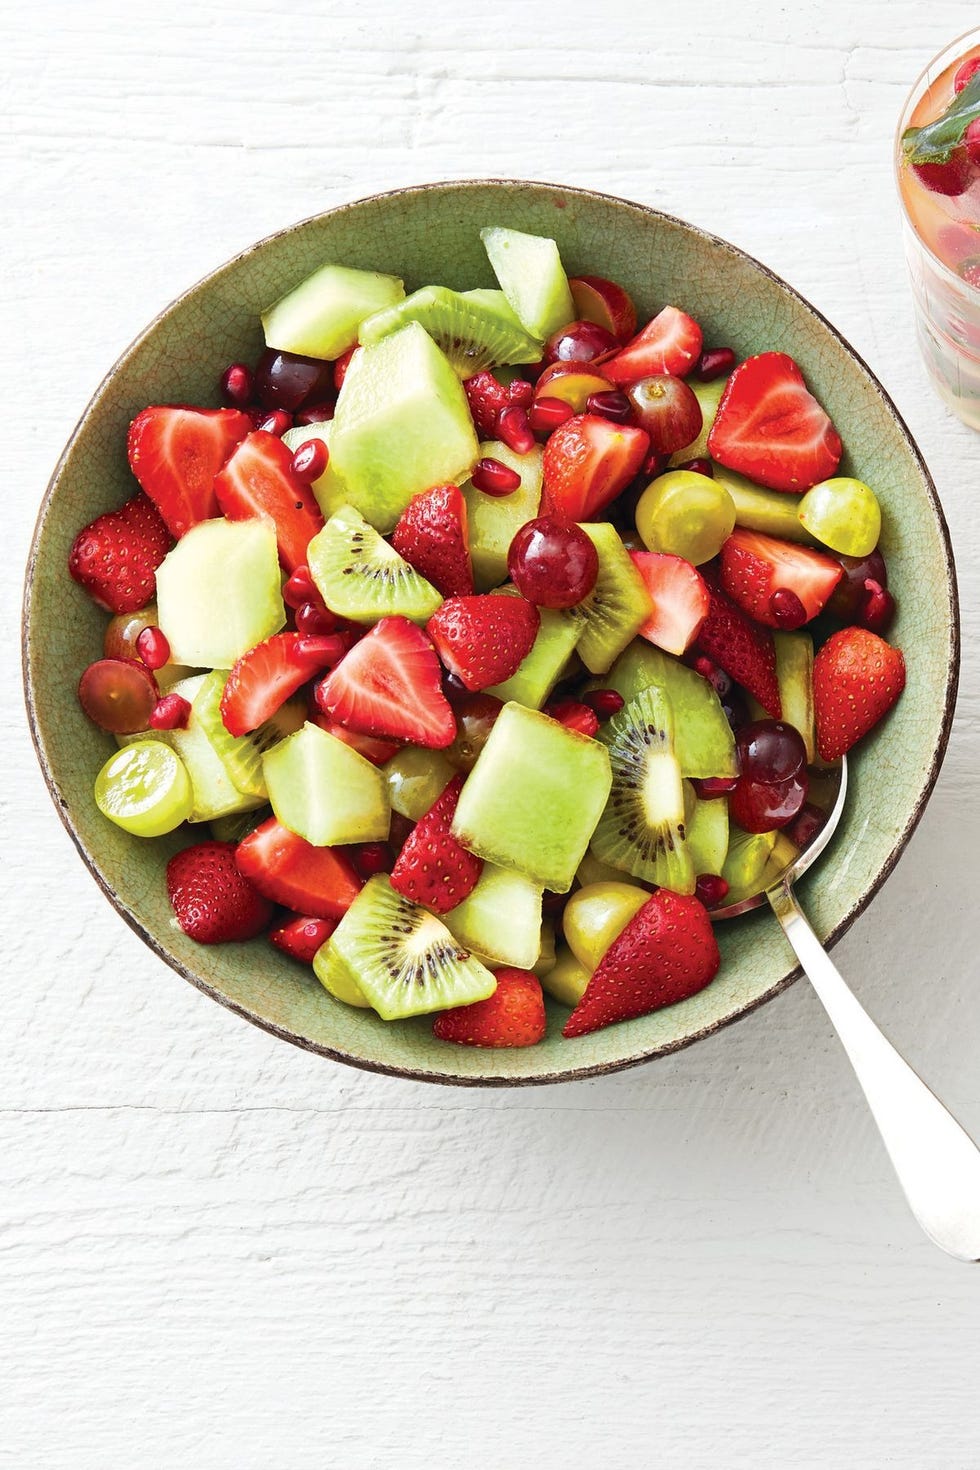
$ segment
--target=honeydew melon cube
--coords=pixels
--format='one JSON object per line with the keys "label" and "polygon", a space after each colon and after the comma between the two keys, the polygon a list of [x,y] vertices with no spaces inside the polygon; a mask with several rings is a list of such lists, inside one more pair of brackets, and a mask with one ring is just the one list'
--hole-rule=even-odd
{"label": "honeydew melon cube", "polygon": [[177,542],[156,571],[158,622],[170,645],[172,661],[197,668],[228,669],[250,648],[283,628],[285,621],[275,526],[270,518],[258,517],[237,521],[220,518],[197,523]]}
{"label": "honeydew melon cube", "polygon": [[514,701],[532,708],[540,709],[564,670],[583,630],[583,623],[562,610],[540,608],[540,625],[531,649],[512,676],[506,681],[488,688],[487,692],[504,702]]}
{"label": "honeydew melon cube", "polygon": [[442,918],[445,925],[460,943],[478,954],[485,963],[509,965],[532,970],[541,953],[542,907],[542,888],[517,872],[486,863],[478,882],[468,897]]}
{"label": "honeydew melon cube", "polygon": [[502,227],[481,229],[481,237],[497,279],[517,317],[530,334],[543,340],[574,319],[576,311],[556,242],[552,239]]}
{"label": "honeydew melon cube", "polygon": [[359,324],[370,315],[391,305],[405,296],[402,280],[392,276],[328,263],[317,270],[261,314],[267,347],[327,360],[337,359],[356,342]]}
{"label": "honeydew melon cube", "polygon": [[263,775],[273,810],[280,823],[313,845],[325,846],[387,839],[391,814],[384,774],[350,746],[308,721],[302,729],[278,743],[263,758]]}
{"label": "honeydew melon cube", "polygon": [[470,552],[476,590],[483,593],[497,586],[507,578],[507,555],[511,543],[519,528],[538,515],[543,481],[543,449],[538,445],[525,455],[517,454],[501,441],[489,441],[479,445],[479,456],[497,459],[521,476],[521,485],[509,496],[496,498],[477,489],[469,482],[461,489],[466,502]]}

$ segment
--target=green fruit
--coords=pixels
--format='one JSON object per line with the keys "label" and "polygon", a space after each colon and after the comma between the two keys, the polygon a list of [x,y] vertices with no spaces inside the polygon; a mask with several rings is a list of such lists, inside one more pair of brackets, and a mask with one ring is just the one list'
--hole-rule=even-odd
{"label": "green fruit", "polygon": [[[512,700],[532,708],[540,709],[565,669],[582,633],[582,623],[568,611],[540,608],[540,625],[532,648],[513,675],[505,682],[489,687],[486,692],[505,702]],[[501,594],[516,595],[516,589],[509,587],[500,589]]]}
{"label": "green fruit", "polygon": [[867,557],[877,546],[881,530],[881,510],[873,490],[863,482],[849,477],[837,477],[819,483],[806,492],[799,503],[798,514],[802,526],[824,545],[841,554],[858,557]]}
{"label": "green fruit", "polygon": [[455,370],[419,323],[412,322],[391,335],[357,353],[351,360],[337,403],[330,433],[331,470],[345,488],[347,498],[379,532],[390,532],[413,496],[434,485],[460,481],[470,474],[478,456],[478,445],[466,396]]}
{"label": "green fruit", "polygon": [[[775,632],[776,669],[783,720],[795,727],[803,738],[808,764],[813,764],[816,759],[815,722],[813,687],[813,665],[814,657],[813,640],[806,631]],[[759,718],[769,718],[763,713]]]}
{"label": "green fruit", "polygon": [[616,529],[608,522],[593,522],[580,525],[596,546],[599,560],[598,576],[592,591],[585,600],[572,610],[574,616],[584,623],[576,651],[592,673],[605,673],[651,615],[652,607],[650,596]]}
{"label": "green fruit", "polygon": [[338,953],[368,1001],[385,1020],[394,1020],[487,999],[497,987],[494,974],[465,950],[437,917],[392,891],[387,875],[377,875],[367,883],[344,916],[327,945]]}
{"label": "green fruit", "polygon": [[216,670],[204,677],[195,696],[194,712],[204,732],[238,789],[245,793],[266,799],[267,793],[262,771],[262,757],[277,743],[302,727],[306,719],[305,702],[299,699],[285,702],[276,713],[253,732],[241,737],[232,736],[225,727],[221,714],[220,702],[228,676],[221,670]]}
{"label": "green fruit", "polygon": [[272,520],[263,517],[234,521],[219,518],[195,524],[176,544],[156,570],[159,625],[169,642],[173,661],[200,668],[229,669],[249,649],[281,629],[285,623],[276,535]]}
{"label": "green fruit", "polygon": [[[474,288],[459,293],[465,300],[474,302],[481,306],[491,309],[523,330],[517,316],[502,290],[490,288]],[[506,380],[506,371],[502,376],[502,380]]]}
{"label": "green fruit", "polygon": [[308,721],[301,730],[276,744],[263,759],[263,773],[271,804],[279,822],[316,847],[387,839],[391,814],[384,774],[351,747]]}
{"label": "green fruit", "polygon": [[441,594],[390,546],[353,506],[345,506],[337,511],[309,543],[307,557],[310,573],[326,605],[331,611],[352,621],[373,624],[383,616],[401,615],[423,625],[442,603]]}
{"label": "green fruit", "polygon": [[720,874],[729,884],[729,890],[724,901],[725,905],[734,904],[754,895],[761,890],[763,877],[775,843],[776,831],[759,834],[748,834],[733,826],[730,835],[729,850]]}
{"label": "green fruit", "polygon": [[332,996],[348,1005],[359,1008],[371,1008],[371,1003],[366,997],[357,980],[330,940],[328,940],[318,949],[313,961],[313,970],[323,986]]}
{"label": "green fruit", "polygon": [[218,841],[240,842],[272,814],[270,806],[266,805],[244,812],[232,813],[225,816],[216,818],[209,822],[212,837]]}
{"label": "green fruit", "polygon": [[361,345],[369,346],[411,321],[419,322],[446,355],[462,380],[498,365],[536,362],[541,358],[542,343],[524,331],[509,308],[503,313],[489,302],[467,297],[445,287],[427,286],[365,321],[358,332]]}
{"label": "green fruit", "polygon": [[741,475],[716,463],[714,469],[714,481],[728,490],[735,507],[736,525],[783,539],[810,545],[815,544],[815,538],[803,527],[798,514],[802,497],[757,486]]}
{"label": "green fruit", "polygon": [[591,973],[596,968],[610,946],[651,896],[648,890],[623,881],[594,883],[576,890],[566,905],[563,916],[563,927],[565,938],[572,952],[581,965]]}
{"label": "green fruit", "polygon": [[456,772],[441,751],[407,745],[393,756],[381,769],[387,783],[389,798],[392,809],[415,823],[430,810]]}
{"label": "green fruit", "polygon": [[320,268],[261,314],[267,347],[331,361],[340,357],[357,341],[359,324],[367,317],[398,301],[405,294],[401,280],[388,275],[329,264]]}
{"label": "green fruit", "polygon": [[718,378],[709,383],[686,380],[693,391],[702,410],[702,427],[696,439],[671,456],[670,468],[677,467],[692,459],[709,457],[707,439],[714,422],[720,401],[727,384],[728,378]]}
{"label": "green fruit", "polygon": [[555,240],[498,227],[481,229],[481,237],[497,279],[518,319],[532,336],[542,340],[575,319],[576,311]]}
{"label": "green fruit", "polygon": [[725,487],[706,475],[677,469],[658,476],[648,485],[637,504],[635,516],[637,530],[648,550],[680,556],[697,566],[715,557],[735,527],[735,507],[732,498]]}
{"label": "green fruit", "polygon": [[599,859],[633,876],[681,894],[693,894],[696,876],[684,833],[685,814],[681,770],[674,752],[674,717],[664,692],[653,686],[639,694],[602,727],[598,738],[608,747],[613,778],[609,800],[592,838],[592,848]]}
{"label": "green fruit", "polygon": [[479,457],[496,459],[521,475],[521,486],[507,497],[493,497],[477,489],[469,482],[461,489],[466,503],[470,552],[476,590],[481,593],[496,587],[508,576],[507,558],[510,545],[518,530],[529,520],[537,516],[541,495],[543,472],[543,449],[536,445],[527,455],[519,455],[502,442],[490,441],[479,445]]}
{"label": "green fruit", "polygon": [[583,857],[577,870],[576,877],[579,884],[584,887],[593,884],[603,882],[612,882],[619,883],[625,881],[623,871],[601,861],[589,850]]}
{"label": "green fruit", "polygon": [[459,842],[485,860],[525,875],[531,882],[558,892],[568,891],[608,797],[611,781],[608,754],[598,742],[568,729],[544,715],[513,702],[504,705],[462,790],[451,830]]}
{"label": "green fruit", "polygon": [[719,798],[703,800],[698,799],[691,784],[685,780],[685,832],[695,874],[720,874],[727,855],[729,842],[729,816],[727,799]]}
{"label": "green fruit", "polygon": [[112,754],[97,774],[94,790],[95,802],[101,812],[123,830],[140,837],[151,838],[170,832],[190,817],[193,807],[192,786],[186,767],[171,747],[153,739],[137,740]]}
{"label": "green fruit", "polygon": [[[345,485],[333,468],[332,461],[328,459],[326,470],[311,486],[312,491],[325,520],[329,520],[334,513],[347,503],[347,493]],[[282,436],[283,443],[294,452],[303,444],[312,440],[321,440],[329,448],[332,424],[332,420],[295,427],[286,431]]]}
{"label": "green fruit", "polygon": [[486,862],[479,880],[469,896],[443,917],[446,927],[463,946],[478,953],[487,963],[532,969],[541,955],[542,889],[519,873]]}
{"label": "green fruit", "polygon": [[541,979],[543,989],[556,1000],[562,1004],[573,1007],[579,1003],[584,994],[591,976],[591,971],[581,964],[568,946],[559,946],[555,964]]}
{"label": "green fruit", "polygon": [[554,925],[549,920],[544,920],[541,927],[538,956],[532,970],[540,978],[548,973],[554,966],[556,962],[556,937]]}
{"label": "green fruit", "polygon": [[738,774],[734,737],[717,695],[707,680],[675,658],[638,639],[631,645],[602,679],[591,681],[591,687],[614,688],[627,703],[645,689],[655,685],[666,694],[674,715],[675,752],[683,775],[691,778],[732,777]]}

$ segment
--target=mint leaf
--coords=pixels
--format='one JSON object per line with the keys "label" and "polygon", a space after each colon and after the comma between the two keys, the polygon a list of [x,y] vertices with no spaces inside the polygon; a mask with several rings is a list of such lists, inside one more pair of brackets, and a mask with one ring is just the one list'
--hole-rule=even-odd
{"label": "mint leaf", "polygon": [[945,164],[961,141],[969,124],[980,117],[980,73],[976,73],[939,118],[919,128],[908,128],[902,137],[903,160],[911,166],[932,163]]}

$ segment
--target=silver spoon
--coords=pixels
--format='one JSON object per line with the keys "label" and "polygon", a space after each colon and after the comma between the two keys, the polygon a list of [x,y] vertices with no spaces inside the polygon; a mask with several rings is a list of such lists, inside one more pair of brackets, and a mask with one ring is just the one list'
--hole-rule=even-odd
{"label": "silver spoon", "polygon": [[965,1261],[980,1261],[980,1150],[951,1114],[884,1036],[853,995],[811,928],[793,893],[793,884],[823,853],[838,826],[844,808],[847,786],[847,758],[842,763],[839,792],[825,826],[771,886],[753,897],[712,912],[713,920],[732,917],[769,902],[841,1041],[865,1095],[912,1213],[929,1238],[952,1256]]}

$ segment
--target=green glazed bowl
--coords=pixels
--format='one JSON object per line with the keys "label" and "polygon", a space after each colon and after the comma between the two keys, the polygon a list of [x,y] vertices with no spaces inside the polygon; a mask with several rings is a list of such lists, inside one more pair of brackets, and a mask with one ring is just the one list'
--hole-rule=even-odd
{"label": "green glazed bowl", "polygon": [[333,1000],[308,971],[260,940],[244,945],[198,947],[175,926],[165,890],[165,862],[187,839],[187,832],[144,843],[104,821],[93,804],[92,780],[114,743],[85,719],[71,694],[82,668],[100,653],[105,617],[69,577],[65,566],[75,533],[99,513],[124,501],[134,491],[125,453],[126,427],[140,409],[151,402],[215,403],[217,378],[228,361],[254,359],[262,347],[258,311],[326,260],[403,275],[409,290],[432,281],[459,288],[494,284],[478,234],[482,225],[504,225],[557,238],[568,274],[601,273],[625,284],[645,320],[667,301],[687,308],[701,321],[708,344],[731,346],[740,357],[771,348],[792,354],[841,433],[847,453],[842,470],[872,484],[884,504],[883,549],[900,610],[893,636],[908,660],[908,688],[894,712],[854,755],[847,813],[832,848],[802,885],[807,913],[826,944],[837,939],[869,902],[901,854],[932,790],[948,738],[958,674],[958,621],[955,578],[947,530],[930,476],[898,413],[874,376],[830,325],[786,284],[736,248],[668,215],[593,192],[520,181],[439,183],[368,198],[303,222],[253,246],[181,296],[156,319],[120,359],[96,393],[70,441],[43,500],[28,568],[24,612],[24,665],[28,714],[41,765],[60,815],[97,882],[122,916],[167,963],[210,996],[261,1027],[304,1048],[369,1069],[444,1083],[506,1085],[571,1079],[622,1068],[680,1048],[746,1013],[785,988],[798,975],[791,952],[768,909],[718,927],[724,963],[709,988],[684,1003],[574,1041],[561,1039],[562,1006],[552,1005],[547,1040],[533,1049],[486,1051],[437,1041],[427,1018],[392,1024]]}

